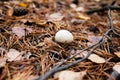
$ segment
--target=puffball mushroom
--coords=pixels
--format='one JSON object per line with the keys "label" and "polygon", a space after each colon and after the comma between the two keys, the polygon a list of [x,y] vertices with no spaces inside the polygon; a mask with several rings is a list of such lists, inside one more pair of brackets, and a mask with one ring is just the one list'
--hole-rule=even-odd
{"label": "puffball mushroom", "polygon": [[55,35],[55,41],[62,43],[69,43],[73,41],[73,36],[71,32],[67,30],[59,30]]}

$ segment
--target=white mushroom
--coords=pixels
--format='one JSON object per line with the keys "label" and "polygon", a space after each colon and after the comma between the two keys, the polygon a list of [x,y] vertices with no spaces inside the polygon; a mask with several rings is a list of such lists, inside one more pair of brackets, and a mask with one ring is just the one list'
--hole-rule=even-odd
{"label": "white mushroom", "polygon": [[55,35],[55,41],[63,43],[69,43],[73,41],[73,36],[71,32],[67,30],[59,30]]}

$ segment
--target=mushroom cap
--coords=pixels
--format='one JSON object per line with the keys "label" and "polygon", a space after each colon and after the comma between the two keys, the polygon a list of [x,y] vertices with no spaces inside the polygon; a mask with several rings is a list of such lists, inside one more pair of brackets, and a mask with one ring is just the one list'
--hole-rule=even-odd
{"label": "mushroom cap", "polygon": [[59,30],[55,35],[55,41],[62,43],[69,43],[73,41],[73,36],[71,32],[67,30]]}

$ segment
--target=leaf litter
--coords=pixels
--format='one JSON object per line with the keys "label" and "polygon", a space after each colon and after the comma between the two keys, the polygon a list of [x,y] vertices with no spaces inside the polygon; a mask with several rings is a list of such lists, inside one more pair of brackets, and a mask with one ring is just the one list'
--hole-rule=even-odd
{"label": "leaf litter", "polygon": [[[77,61],[85,57],[93,48],[89,48],[83,51],[82,50],[99,42],[106,31],[109,30],[109,23],[107,15],[107,10],[102,12],[98,10],[100,12],[90,12],[93,14],[87,14],[94,9],[101,9],[104,4],[109,5],[114,1],[112,0],[104,0],[106,1],[101,0],[87,1],[79,0],[77,3],[70,0],[56,0],[58,1],[50,0],[43,0],[39,1],[35,0],[25,0],[19,1],[5,0],[4,2],[0,1],[0,69],[1,71],[0,76],[0,80],[33,80],[38,79],[43,80],[41,76],[45,77],[44,76],[48,72],[53,69],[54,66],[61,64],[62,60],[66,62],[61,67],[66,66],[66,64],[72,63]],[[115,65],[119,62],[120,42],[120,38],[112,33],[109,33],[109,35],[105,35],[105,42],[92,52],[89,57],[70,68],[66,68],[65,71],[57,71],[61,73],[61,76],[57,76],[57,79],[53,77],[53,74],[50,75],[48,80],[65,80],[64,77],[68,80],[73,80],[77,76],[77,80],[105,80],[111,76],[111,71],[116,68]],[[55,41],[54,37],[57,31],[62,29],[66,29],[73,33],[74,37],[75,37],[73,43],[67,44],[59,43]],[[113,20],[118,21],[120,18],[118,9],[111,11]],[[119,35],[119,23],[113,21],[115,30]],[[85,71],[84,77],[76,74],[77,73],[81,73]],[[115,6],[119,5],[120,1],[116,2]],[[73,58],[70,57],[76,54]],[[117,64],[117,71],[119,68]],[[96,27],[90,27],[94,25]],[[78,0],[73,0],[76,1]],[[60,69],[62,68],[57,68]]]}

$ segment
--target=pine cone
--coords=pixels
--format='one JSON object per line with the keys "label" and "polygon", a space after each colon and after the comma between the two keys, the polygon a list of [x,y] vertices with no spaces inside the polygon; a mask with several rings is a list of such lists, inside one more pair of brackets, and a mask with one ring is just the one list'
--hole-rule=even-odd
{"label": "pine cone", "polygon": [[29,10],[28,12],[28,9],[20,7],[15,7],[13,12],[13,16],[22,16],[28,14]]}

